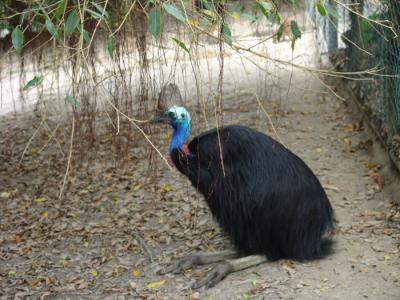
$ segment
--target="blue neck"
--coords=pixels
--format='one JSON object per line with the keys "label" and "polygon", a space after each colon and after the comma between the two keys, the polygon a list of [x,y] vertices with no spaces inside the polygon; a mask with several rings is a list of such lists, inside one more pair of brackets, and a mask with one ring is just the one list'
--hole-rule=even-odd
{"label": "blue neck", "polygon": [[179,149],[179,150],[183,151],[183,147],[188,138],[190,134],[191,124],[191,122],[187,123],[179,123],[174,125],[173,128],[173,134],[171,142],[169,147],[169,151],[170,153],[175,149]]}

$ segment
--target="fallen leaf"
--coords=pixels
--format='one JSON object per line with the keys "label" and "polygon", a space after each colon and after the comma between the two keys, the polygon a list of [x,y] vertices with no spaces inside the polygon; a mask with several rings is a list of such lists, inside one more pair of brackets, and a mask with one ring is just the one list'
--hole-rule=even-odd
{"label": "fallen leaf", "polygon": [[15,241],[17,245],[18,244],[24,241],[26,239],[22,238],[24,237],[20,235],[16,235],[15,237]]}
{"label": "fallen leaf", "polygon": [[384,213],[381,211],[377,211],[367,210],[369,211],[365,211],[364,215],[367,216],[378,217],[383,215]]}
{"label": "fallen leaf", "polygon": [[112,196],[111,199],[114,203],[119,203],[121,199],[120,198],[119,196]]}
{"label": "fallen leaf", "polygon": [[136,289],[137,285],[136,282],[132,281],[129,281],[129,284],[132,289]]}
{"label": "fallen leaf", "polygon": [[38,203],[42,203],[47,201],[47,199],[43,197],[39,197],[39,198],[34,199],[34,202]]}
{"label": "fallen leaf", "polygon": [[349,139],[345,137],[344,139],[343,137],[343,142],[349,145],[351,144],[351,140],[349,140]]}
{"label": "fallen leaf", "polygon": [[132,275],[135,277],[140,277],[141,275],[141,271],[138,269],[136,268],[132,271]]}
{"label": "fallen leaf", "polygon": [[151,289],[158,288],[162,286],[166,283],[166,280],[160,280],[162,281],[158,281],[150,283],[147,286],[147,288]]}
{"label": "fallen leaf", "polygon": [[82,189],[78,191],[78,195],[84,195],[89,193],[89,190],[85,189]]}
{"label": "fallen leaf", "polygon": [[137,191],[142,188],[142,184],[138,184],[133,187],[133,191]]}
{"label": "fallen leaf", "polygon": [[163,191],[166,192],[171,192],[173,189],[171,185],[167,185],[163,187]]}
{"label": "fallen leaf", "polygon": [[191,298],[192,300],[196,300],[200,299],[200,293],[198,292],[196,292],[192,294]]}
{"label": "fallen leaf", "polygon": [[331,185],[326,184],[322,186],[324,187],[322,188],[336,191],[340,191],[340,189],[338,187]]}
{"label": "fallen leaf", "polygon": [[11,194],[8,192],[2,192],[0,195],[1,198],[4,199],[8,199],[9,198]]}
{"label": "fallen leaf", "polygon": [[88,288],[89,284],[87,282],[83,282],[79,284],[77,288],[79,290]]}
{"label": "fallen leaf", "polygon": [[372,169],[379,167],[379,165],[377,163],[373,162],[368,162],[367,164],[367,168]]}

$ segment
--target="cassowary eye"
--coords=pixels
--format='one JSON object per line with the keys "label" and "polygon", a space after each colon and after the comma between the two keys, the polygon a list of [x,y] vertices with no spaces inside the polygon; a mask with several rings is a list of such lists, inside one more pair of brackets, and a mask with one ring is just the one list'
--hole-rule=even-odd
{"label": "cassowary eye", "polygon": [[169,113],[168,111],[168,115],[171,119],[175,119],[176,117],[176,113],[172,111],[170,111]]}
{"label": "cassowary eye", "polygon": [[183,112],[181,115],[181,118],[185,118],[185,114]]}

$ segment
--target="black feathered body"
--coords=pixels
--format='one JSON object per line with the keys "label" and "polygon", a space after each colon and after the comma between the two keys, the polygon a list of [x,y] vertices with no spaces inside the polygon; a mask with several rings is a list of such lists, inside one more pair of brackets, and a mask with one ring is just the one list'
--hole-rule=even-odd
{"label": "black feathered body", "polygon": [[[194,138],[188,145],[189,155],[175,148],[171,153],[171,158],[178,170],[187,176],[191,182],[204,196],[214,216],[222,228],[229,236],[236,249],[244,254],[264,254],[271,260],[290,258],[298,260],[306,260],[321,257],[326,254],[324,234],[332,229],[332,209],[323,188],[314,174],[301,159],[272,138],[255,130],[243,126],[231,125],[219,129],[221,148],[219,144],[217,130],[213,129]],[[219,154],[222,147],[222,156]],[[223,157],[223,169],[221,162]]]}

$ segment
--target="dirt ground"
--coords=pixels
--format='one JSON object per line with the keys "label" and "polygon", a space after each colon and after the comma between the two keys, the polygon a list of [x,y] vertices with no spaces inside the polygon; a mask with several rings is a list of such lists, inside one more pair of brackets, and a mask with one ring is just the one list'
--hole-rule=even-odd
{"label": "dirt ground", "polygon": [[[281,82],[283,88],[265,95],[261,100],[272,119],[283,143],[306,162],[317,175],[325,188],[336,214],[335,252],[324,260],[302,263],[286,260],[265,264],[230,275],[213,289],[190,290],[190,284],[211,266],[198,267],[183,274],[160,276],[156,274],[162,266],[180,257],[199,250],[212,251],[229,247],[229,243],[212,219],[204,200],[176,170],[172,171],[160,162],[149,172],[148,145],[131,147],[124,159],[116,160],[111,141],[114,137],[106,131],[98,138],[96,151],[88,151],[80,162],[78,154],[73,162],[62,199],[58,197],[66,168],[68,156],[70,124],[59,124],[50,116],[35,134],[43,118],[30,113],[19,117],[5,116],[0,119],[0,291],[1,299],[294,299],[400,299],[400,267],[399,252],[400,230],[399,194],[395,192],[400,183],[378,143],[353,106],[325,93],[320,81],[315,77],[294,72],[289,74],[292,88],[288,91],[287,79]],[[251,92],[242,90],[236,81],[226,86],[225,113],[224,120],[226,124],[233,123],[245,124],[271,134],[271,128],[263,111]],[[154,139],[165,154],[169,136],[167,128],[159,128]],[[196,113],[194,104],[188,106],[194,117],[194,134],[203,131],[205,126]],[[78,141],[73,153],[80,152]],[[275,82],[262,88],[272,88]],[[49,134],[57,128],[53,138]]]}
{"label": "dirt ground", "polygon": [[[70,299],[116,298],[180,299],[184,298],[231,299],[261,298],[274,299],[363,299],[398,299],[400,292],[399,263],[400,213],[394,203],[396,195],[386,189],[380,172],[384,166],[371,155],[371,143],[377,143],[372,135],[344,103],[331,97],[304,96],[291,99],[291,109],[282,113],[279,103],[270,103],[269,112],[279,120],[279,134],[285,144],[307,162],[318,176],[325,187],[336,213],[337,227],[335,253],[324,260],[305,263],[284,260],[266,264],[231,275],[213,289],[193,291],[189,287],[191,282],[209,269],[203,266],[182,275],[159,276],[155,274],[162,265],[196,250],[212,251],[230,246],[212,220],[204,201],[182,176],[160,164],[156,183],[146,179],[147,160],[141,148],[133,149],[123,167],[108,158],[106,140],[95,159],[87,167],[71,171],[68,187],[63,200],[58,200],[60,182],[65,171],[65,161],[38,154],[38,150],[47,139],[44,133],[30,145],[22,164],[18,161],[28,138],[41,118],[26,119],[26,125],[14,124],[9,118],[1,121],[2,133],[14,134],[12,140],[1,139],[2,155],[0,188],[1,194],[0,287],[3,299],[45,298]],[[243,124],[265,130],[266,121],[257,104],[243,97],[227,111],[227,119],[231,118]],[[60,143],[67,143],[59,136]]]}

